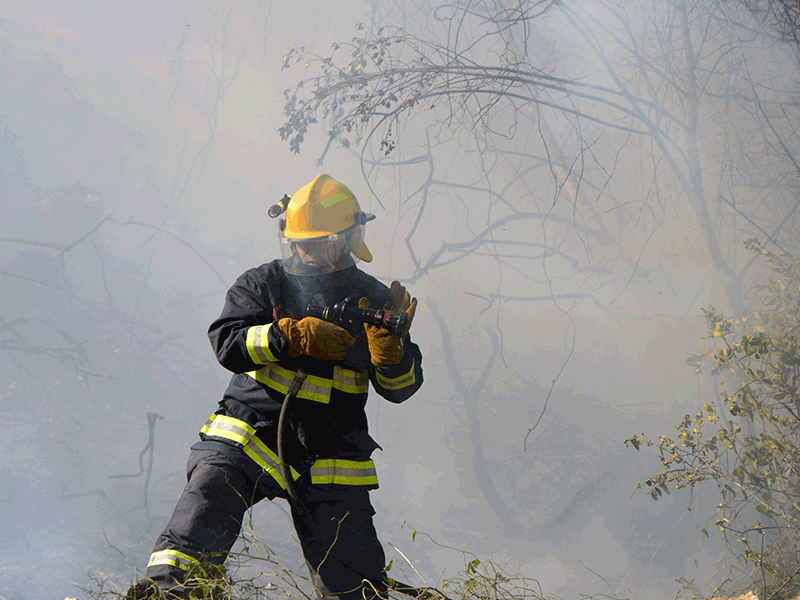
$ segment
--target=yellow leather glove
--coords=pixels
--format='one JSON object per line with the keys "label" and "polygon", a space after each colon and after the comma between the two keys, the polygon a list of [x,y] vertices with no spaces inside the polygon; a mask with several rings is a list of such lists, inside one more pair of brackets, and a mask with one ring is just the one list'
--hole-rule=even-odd
{"label": "yellow leather glove", "polygon": [[407,335],[414,317],[417,305],[417,299],[412,300],[410,295],[406,288],[397,281],[393,281],[390,288],[390,299],[384,304],[384,310],[392,312],[406,312],[408,316],[408,320],[405,332],[403,338]]}
{"label": "yellow leather glove", "polygon": [[290,318],[282,318],[274,324],[289,344],[288,353],[290,357],[297,357],[303,354],[322,360],[343,360],[346,356],[347,350],[355,341],[352,335],[341,327],[323,320],[313,317],[306,317],[298,321]]}
{"label": "yellow leather glove", "polygon": [[[402,360],[404,355],[403,340],[407,334],[414,316],[417,303],[416,299],[411,300],[410,295],[405,288],[397,281],[393,281],[390,290],[390,297],[383,309],[392,312],[406,312],[409,318],[406,330],[402,337],[395,336],[389,330],[365,323],[365,329],[372,362],[375,366],[390,366],[399,364]],[[369,308],[369,302],[366,297],[359,300],[359,308]]]}

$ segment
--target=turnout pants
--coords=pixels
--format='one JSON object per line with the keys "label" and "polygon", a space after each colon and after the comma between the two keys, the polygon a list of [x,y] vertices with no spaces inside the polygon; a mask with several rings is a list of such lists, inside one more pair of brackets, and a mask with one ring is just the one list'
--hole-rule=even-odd
{"label": "turnout pants", "polygon": [[[185,586],[186,574],[199,562],[222,564],[239,535],[245,511],[264,498],[272,499],[285,494],[276,481],[241,451],[221,442],[206,441],[193,445],[187,466],[187,484],[164,531],[157,539],[146,573],[147,580],[152,581],[164,594],[182,597],[189,593]],[[324,491],[311,486],[302,478],[294,484],[300,501],[292,507],[292,518],[315,589],[320,597],[350,600],[372,595],[372,589],[385,590],[385,556],[373,524],[373,511],[367,490]]]}

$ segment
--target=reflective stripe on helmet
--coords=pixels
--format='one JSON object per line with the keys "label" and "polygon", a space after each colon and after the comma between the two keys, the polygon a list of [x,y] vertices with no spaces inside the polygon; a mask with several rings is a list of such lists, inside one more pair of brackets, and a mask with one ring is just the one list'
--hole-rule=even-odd
{"label": "reflective stripe on helmet", "polygon": [[373,460],[358,461],[339,459],[319,459],[313,463],[310,470],[311,474],[312,484],[332,484],[356,486],[361,485],[379,485]]}
{"label": "reflective stripe on helmet", "polygon": [[167,565],[180,568],[186,571],[192,565],[200,565],[198,560],[180,551],[169,549],[152,552],[147,567],[162,565]]}
{"label": "reflective stripe on helmet", "polygon": [[246,336],[246,347],[251,360],[258,364],[266,364],[277,360],[270,350],[268,342],[268,333],[272,324],[256,326],[248,328]]}
{"label": "reflective stripe on helmet", "polygon": [[346,192],[341,192],[330,197],[325,200],[321,201],[323,207],[327,208],[341,201],[346,200],[350,197],[348,195]]}
{"label": "reflective stripe on helmet", "polygon": [[[337,364],[334,368],[333,379],[310,375],[305,378],[296,397],[327,404],[330,400],[331,389],[335,389],[352,394],[364,394],[368,392],[368,376],[365,372],[358,372],[341,368]],[[295,375],[294,371],[281,367],[274,363],[268,363],[262,369],[246,373],[260,383],[283,394],[287,393]]]}
{"label": "reflective stripe on helmet", "polygon": [[415,384],[415,365],[412,359],[412,365],[410,370],[406,373],[394,378],[385,377],[379,371],[375,371],[377,383],[387,390],[397,390]]}

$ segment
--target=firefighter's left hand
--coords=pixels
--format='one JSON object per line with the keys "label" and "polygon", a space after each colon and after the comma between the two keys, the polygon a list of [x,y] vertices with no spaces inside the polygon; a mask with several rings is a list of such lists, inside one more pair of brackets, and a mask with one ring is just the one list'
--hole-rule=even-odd
{"label": "firefighter's left hand", "polygon": [[397,281],[393,281],[390,288],[390,296],[384,305],[384,310],[392,312],[405,312],[408,316],[408,320],[405,332],[402,337],[405,338],[409,330],[414,317],[417,305],[416,298],[412,299],[406,288]]}
{"label": "firefighter's left hand", "polygon": [[[408,291],[397,281],[392,281],[389,297],[384,304],[384,310],[392,312],[405,312],[408,316],[407,326],[403,335],[399,337],[394,335],[389,330],[372,325],[365,325],[372,362],[375,366],[389,366],[398,364],[402,361],[404,354],[403,341],[407,335],[414,317],[417,305],[416,298],[412,299]],[[369,300],[362,297],[359,301],[359,308],[369,308]]]}

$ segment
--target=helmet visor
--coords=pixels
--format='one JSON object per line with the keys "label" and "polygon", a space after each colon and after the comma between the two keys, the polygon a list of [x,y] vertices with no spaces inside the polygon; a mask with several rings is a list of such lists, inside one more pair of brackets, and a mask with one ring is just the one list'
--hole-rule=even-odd
{"label": "helmet visor", "polygon": [[284,270],[289,273],[297,275],[312,275],[332,273],[354,266],[360,259],[363,251],[364,241],[364,225],[354,225],[344,231],[326,236],[305,239],[291,238],[284,235],[282,230],[279,234],[280,244]]}

